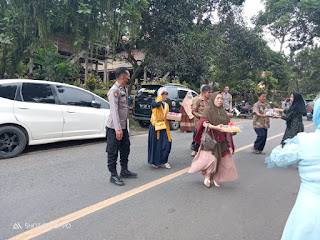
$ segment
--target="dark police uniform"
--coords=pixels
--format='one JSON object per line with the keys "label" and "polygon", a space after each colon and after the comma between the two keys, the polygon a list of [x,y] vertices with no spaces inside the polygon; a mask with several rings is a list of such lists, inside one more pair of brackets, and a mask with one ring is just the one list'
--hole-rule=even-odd
{"label": "dark police uniform", "polygon": [[[106,151],[108,154],[108,169],[112,174],[116,174],[117,172],[116,168],[118,155],[118,151],[120,151],[120,163],[122,171],[127,169],[128,162],[128,158],[130,151],[130,144],[129,135],[127,127],[128,116],[129,114],[128,99],[128,95],[126,87],[122,87],[117,81],[108,92],[108,98],[110,105],[110,115],[107,122],[106,132],[107,142],[107,146]],[[122,140],[116,140],[116,130],[123,130],[123,135]]]}

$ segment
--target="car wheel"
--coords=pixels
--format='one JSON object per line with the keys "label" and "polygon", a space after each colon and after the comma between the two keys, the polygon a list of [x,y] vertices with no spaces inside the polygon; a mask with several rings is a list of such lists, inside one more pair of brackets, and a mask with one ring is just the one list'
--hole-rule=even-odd
{"label": "car wheel", "polygon": [[149,127],[150,123],[149,121],[139,121],[139,123],[140,127],[145,128]]}
{"label": "car wheel", "polygon": [[171,130],[175,130],[179,129],[180,125],[180,122],[178,121],[169,121],[170,127]]}
{"label": "car wheel", "polygon": [[27,140],[26,136],[22,130],[17,127],[13,126],[3,126],[5,127],[0,127],[0,159],[11,158],[16,156],[20,154],[25,148],[27,141]]}

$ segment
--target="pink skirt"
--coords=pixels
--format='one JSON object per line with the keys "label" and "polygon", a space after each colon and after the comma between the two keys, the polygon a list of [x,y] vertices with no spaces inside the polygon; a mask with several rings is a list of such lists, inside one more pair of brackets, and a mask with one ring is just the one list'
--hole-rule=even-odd
{"label": "pink skirt", "polygon": [[219,182],[229,181],[233,181],[238,179],[238,176],[235,164],[233,158],[231,154],[228,154],[221,159],[219,167],[217,172],[216,173],[217,163],[217,158],[210,152],[212,151],[208,151],[200,150],[200,148],[197,154],[193,160],[192,164],[188,172],[190,173],[201,172],[202,175],[209,175],[214,174],[213,180],[215,180]]}

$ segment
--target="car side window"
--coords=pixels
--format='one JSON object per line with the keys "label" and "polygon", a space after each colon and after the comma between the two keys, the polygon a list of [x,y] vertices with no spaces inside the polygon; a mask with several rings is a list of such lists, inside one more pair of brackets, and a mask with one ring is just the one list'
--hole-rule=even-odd
{"label": "car side window", "polygon": [[168,98],[171,99],[176,99],[178,97],[177,94],[177,88],[173,87],[166,87],[166,88],[168,92]]}
{"label": "car side window", "polygon": [[55,104],[55,100],[50,84],[32,83],[23,83],[21,91],[22,95],[22,98],[24,102],[44,103]]}
{"label": "car side window", "polygon": [[192,96],[195,97],[197,96],[197,93],[193,92],[192,91]]}
{"label": "car side window", "polygon": [[179,99],[182,99],[182,101],[185,97],[187,93],[187,91],[182,90],[178,90],[178,95]]}
{"label": "car side window", "polygon": [[56,86],[58,93],[58,97],[61,104],[66,105],[78,106],[89,107],[93,107],[92,104],[93,99],[94,101],[94,96],[91,94],[86,92],[79,89],[74,88],[60,85]]}
{"label": "car side window", "polygon": [[101,105],[100,109],[101,108],[106,109],[110,109],[110,106],[108,102],[104,100],[102,100],[99,98],[95,96],[94,97],[95,101],[99,102]]}
{"label": "car side window", "polygon": [[0,87],[0,97],[12,100],[16,99],[15,98],[15,96],[17,88],[17,84],[1,84]]}

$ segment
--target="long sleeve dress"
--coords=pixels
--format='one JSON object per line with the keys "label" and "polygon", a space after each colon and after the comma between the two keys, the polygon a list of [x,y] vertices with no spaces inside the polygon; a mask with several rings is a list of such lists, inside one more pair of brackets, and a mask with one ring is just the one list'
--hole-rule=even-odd
{"label": "long sleeve dress", "polygon": [[[151,123],[149,128],[148,141],[148,163],[159,166],[168,162],[169,155],[171,150],[172,139],[170,131],[170,127],[168,122],[165,117],[168,112],[169,108],[167,103],[162,102],[162,97],[160,96],[153,100],[151,105],[152,109]],[[156,131],[154,124],[158,121],[165,121],[166,129]]]}
{"label": "long sleeve dress", "polygon": [[286,139],[292,138],[296,136],[299,132],[303,132],[304,130],[304,126],[302,120],[302,113],[300,113],[298,112],[285,110],[284,113],[281,118],[286,121],[287,125],[285,132],[285,133],[281,142],[282,145]]}
{"label": "long sleeve dress", "polygon": [[294,138],[286,140],[283,148],[277,146],[271,153],[270,157],[267,157],[265,162],[268,163],[268,168],[275,167],[279,167],[286,168],[298,163],[299,167],[299,172],[301,179],[300,189],[294,206],[286,223],[281,240],[320,240],[320,150],[319,146],[320,140],[320,130],[318,129],[313,133],[300,133]]}
{"label": "long sleeve dress", "polygon": [[[188,172],[189,173],[201,172],[202,175],[208,175],[214,174],[212,179],[219,182],[230,181],[234,181],[238,179],[238,175],[234,161],[230,149],[228,141],[228,138],[231,143],[232,139],[230,132],[225,134],[229,134],[230,136],[225,139],[224,143],[218,141],[214,150],[220,152],[222,160],[218,161],[217,157],[213,154],[211,150],[204,149],[202,144],[196,156],[193,160],[192,164]],[[221,147],[222,143],[229,147],[221,154]],[[200,123],[204,127],[208,126],[208,123],[204,121]],[[219,141],[217,137],[214,138]]]}

